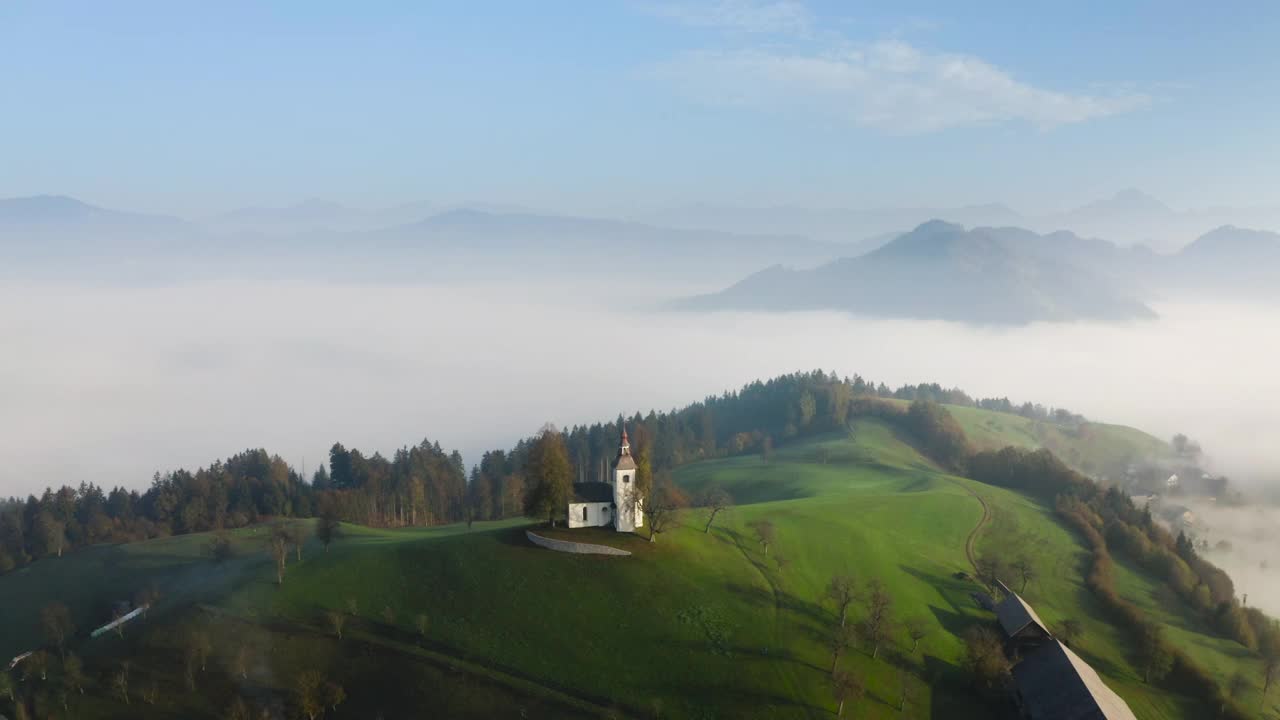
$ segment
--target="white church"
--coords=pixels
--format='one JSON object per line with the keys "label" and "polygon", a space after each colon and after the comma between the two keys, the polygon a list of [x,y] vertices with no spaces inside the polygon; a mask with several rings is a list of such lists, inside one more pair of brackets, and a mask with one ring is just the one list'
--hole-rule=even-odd
{"label": "white church", "polygon": [[574,483],[571,497],[568,504],[568,524],[569,528],[613,526],[617,532],[631,532],[643,525],[643,514],[640,500],[634,496],[635,480],[637,466],[631,454],[628,436],[623,427],[619,452],[612,464],[611,481]]}

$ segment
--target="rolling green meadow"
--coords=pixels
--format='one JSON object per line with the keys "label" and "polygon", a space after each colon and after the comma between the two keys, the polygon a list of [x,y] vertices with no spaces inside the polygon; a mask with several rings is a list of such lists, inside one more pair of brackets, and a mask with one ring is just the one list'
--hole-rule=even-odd
{"label": "rolling green meadow", "polygon": [[[1041,503],[1024,495],[946,474],[879,420],[860,419],[845,432],[780,446],[768,461],[751,454],[678,467],[675,482],[693,496],[713,484],[728,490],[737,502],[704,533],[704,510],[683,510],[676,526],[649,543],[647,529],[631,536],[590,529],[554,533],[628,549],[631,557],[567,555],[536,547],[525,539],[528,521],[461,524],[424,529],[378,530],[349,525],[327,551],[311,534],[311,521],[298,522],[307,537],[300,562],[291,554],[283,585],[276,585],[264,527],[233,532],[234,557],[217,564],[206,554],[207,534],[89,548],[0,577],[4,613],[0,652],[6,658],[40,643],[39,609],[53,599],[69,603],[80,631],[73,647],[89,668],[89,692],[68,699],[64,717],[226,717],[234,698],[284,712],[300,674],[313,670],[343,686],[346,697],[326,717],[502,717],[833,718],[828,641],[837,618],[823,591],[836,573],[885,584],[899,629],[908,618],[926,630],[916,650],[900,628],[875,660],[868,647],[854,646],[838,662],[865,681],[866,694],[850,701],[845,718],[985,718],[992,712],[968,686],[960,633],[993,617],[976,606],[967,543],[980,555],[1018,549],[1033,558],[1038,572],[1024,593],[1049,625],[1074,617],[1085,627],[1076,648],[1143,719],[1213,717],[1213,710],[1142,683],[1125,629],[1114,626],[1083,584],[1084,546]],[[1116,577],[1122,594],[1168,626],[1169,637],[1225,681],[1236,670],[1257,678],[1257,661],[1242,647],[1211,632],[1157,582],[1134,567],[1119,566]],[[1037,433],[1024,418],[963,408],[951,408],[976,445],[1034,444]],[[146,618],[127,627],[123,637],[86,638],[111,601],[130,598],[141,587],[155,587],[160,599]],[[1127,428],[1094,425],[1087,438],[1071,438],[1080,453],[1097,452],[1108,459],[1158,450],[1160,442]],[[183,684],[184,641],[193,632],[212,638],[211,654],[192,692]],[[108,680],[127,657],[132,677],[129,706]],[[759,519],[772,522],[777,536],[766,552],[751,528]],[[137,694],[158,687],[153,703]],[[342,638],[332,622],[342,617]]]}

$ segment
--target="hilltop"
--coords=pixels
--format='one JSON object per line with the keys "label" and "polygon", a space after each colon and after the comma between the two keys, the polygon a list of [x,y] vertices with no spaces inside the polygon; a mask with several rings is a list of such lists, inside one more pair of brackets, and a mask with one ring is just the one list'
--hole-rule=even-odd
{"label": "hilltop", "polygon": [[[53,599],[68,600],[81,632],[73,648],[88,660],[91,693],[76,708],[82,717],[108,717],[123,711],[107,683],[120,657],[132,657],[135,676],[157,682],[164,702],[131,707],[140,716],[216,717],[220,699],[246,693],[255,702],[293,703],[293,678],[315,669],[347,689],[339,716],[363,716],[409,706],[443,708],[456,717],[481,717],[519,706],[530,717],[644,717],[660,706],[667,717],[821,717],[832,707],[826,678],[831,656],[824,642],[835,612],[823,599],[824,585],[836,574],[885,583],[897,618],[922,623],[924,634],[917,650],[894,638],[880,660],[852,649],[841,664],[865,679],[869,693],[851,709],[858,718],[988,717],[991,711],[970,689],[963,669],[963,631],[990,618],[971,600],[973,557],[1022,546],[1041,571],[1024,592],[1050,624],[1073,617],[1087,629],[1074,647],[1143,718],[1195,717],[1207,712],[1198,699],[1145,684],[1133,667],[1131,637],[1091,596],[1078,572],[1084,551],[1079,537],[1036,497],[958,477],[921,452],[919,440],[887,420],[861,415],[843,430],[796,437],[769,454],[751,453],[684,463],[674,471],[675,484],[694,498],[713,485],[731,492],[737,505],[704,532],[705,514],[691,509],[653,544],[640,537],[591,530],[580,536],[630,549],[631,558],[574,557],[537,548],[523,539],[524,520],[382,530],[349,525],[327,552],[314,538],[311,522],[302,523],[301,561],[290,556],[283,586],[275,587],[265,525],[234,531],[232,558],[217,564],[208,557],[209,533],[90,548],[0,576],[0,593],[14,600],[0,651],[13,654],[40,641],[37,610]],[[1159,441],[1127,428],[1099,425],[1081,435],[1019,416],[968,407],[949,407],[979,447],[1050,442],[1104,459],[1158,448]],[[1207,665],[1222,684],[1237,670],[1258,675],[1248,652],[1204,627],[1196,615],[1161,595],[1159,581],[1127,562],[1119,568],[1123,592],[1166,624],[1171,638]],[[84,631],[104,618],[104,607],[141,587],[154,587],[160,599],[146,618],[120,638],[83,639]],[[199,674],[201,693],[181,692],[184,638],[194,631],[212,638],[210,669]],[[777,536],[765,551],[752,528],[758,520],[771,521]],[[239,679],[231,669],[248,652],[253,669]],[[339,640],[330,618],[345,616],[346,631]],[[904,687],[909,700],[903,713],[896,708]]]}

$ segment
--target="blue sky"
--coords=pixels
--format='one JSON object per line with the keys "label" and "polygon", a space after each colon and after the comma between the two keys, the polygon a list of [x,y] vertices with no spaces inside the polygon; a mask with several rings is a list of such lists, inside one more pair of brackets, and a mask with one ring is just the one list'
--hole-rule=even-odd
{"label": "blue sky", "polygon": [[0,196],[63,192],[106,205],[197,215],[246,204],[285,204],[316,195],[361,206],[485,200],[569,211],[629,214],[689,202],[863,206],[1007,202],[1031,212],[1064,208],[1135,185],[1181,207],[1280,203],[1280,4],[1270,2],[868,3],[785,0],[601,0],[518,2],[77,2],[12,0],[0,7]]}

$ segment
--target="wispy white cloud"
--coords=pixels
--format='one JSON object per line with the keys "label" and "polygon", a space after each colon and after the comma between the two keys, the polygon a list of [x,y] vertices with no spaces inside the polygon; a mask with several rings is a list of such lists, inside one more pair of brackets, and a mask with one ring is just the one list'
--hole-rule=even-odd
{"label": "wispy white cloud", "polygon": [[658,73],[698,102],[782,112],[799,110],[893,133],[927,133],[950,128],[1022,121],[1044,130],[1131,111],[1150,103],[1146,95],[1130,92],[1104,94],[1076,93],[1041,88],[1015,78],[1008,72],[973,55],[927,52],[902,41],[892,40],[813,53],[775,47],[691,52],[665,62]]}
{"label": "wispy white cloud", "polygon": [[791,33],[805,33],[812,25],[812,16],[807,7],[798,0],[672,0],[672,1],[644,3],[643,7],[652,14],[687,26],[710,28],[739,32],[768,34]]}

